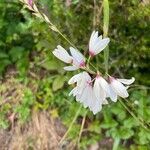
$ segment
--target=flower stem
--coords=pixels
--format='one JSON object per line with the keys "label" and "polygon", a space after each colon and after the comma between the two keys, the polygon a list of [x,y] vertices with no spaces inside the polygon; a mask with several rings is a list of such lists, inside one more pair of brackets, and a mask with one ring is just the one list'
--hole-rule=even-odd
{"label": "flower stem", "polygon": [[[103,36],[106,37],[108,33],[109,25],[109,0],[103,0]],[[107,74],[108,72],[108,67],[109,53],[109,47],[107,46],[104,52],[104,56],[105,70]]]}
{"label": "flower stem", "polygon": [[120,144],[120,139],[119,138],[115,138],[113,146],[113,149],[111,150],[118,150],[119,142]]}
{"label": "flower stem", "polygon": [[81,110],[81,106],[82,108],[81,104],[73,119],[68,129],[62,138],[59,143],[60,144],[64,141],[71,129],[79,114]]}
{"label": "flower stem", "polygon": [[[44,12],[39,11],[39,10],[35,3],[32,4],[34,4],[33,7],[29,8],[30,7],[26,7],[33,11],[36,16],[41,18],[48,24],[50,29],[60,34],[71,46],[77,49],[73,43],[64,35],[63,34],[49,19],[46,15],[47,14],[42,13]],[[25,3],[24,3],[24,4],[28,5]]]}
{"label": "flower stem", "polygon": [[69,44],[73,47],[77,49],[75,45],[65,36],[60,32],[60,29],[59,31],[57,27],[56,26],[57,30],[57,31]]}
{"label": "flower stem", "polygon": [[79,145],[81,138],[84,126],[86,118],[87,112],[88,111],[86,111],[82,120],[82,122],[80,130],[78,139],[77,144],[79,148]]}
{"label": "flower stem", "polygon": [[87,68],[89,68],[89,65],[91,57],[90,55],[87,60]]}
{"label": "flower stem", "polygon": [[129,113],[142,127],[143,128],[149,132],[150,132],[150,130],[142,123],[144,122],[140,122],[142,121],[137,118],[139,117],[135,117],[137,116],[131,111],[130,110],[120,99],[119,101],[121,104]]}

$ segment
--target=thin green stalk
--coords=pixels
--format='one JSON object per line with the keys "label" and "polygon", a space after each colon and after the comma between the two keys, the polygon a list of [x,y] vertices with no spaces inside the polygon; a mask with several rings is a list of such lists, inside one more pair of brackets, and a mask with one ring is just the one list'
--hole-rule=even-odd
{"label": "thin green stalk", "polygon": [[[109,0],[103,0],[103,36],[106,37],[107,37],[108,33],[109,25]],[[108,72],[108,67],[109,53],[109,47],[106,47],[105,51],[104,52],[104,56],[105,70],[107,74]]]}
{"label": "thin green stalk", "polygon": [[[150,124],[143,119],[143,116],[145,115],[140,116],[142,115],[138,115],[139,120],[144,123],[149,127],[150,127]],[[129,99],[127,102],[131,108],[132,109],[135,111],[136,111],[136,107],[135,109],[134,107],[131,103]]]}
{"label": "thin green stalk", "polygon": [[59,143],[60,144],[64,141],[71,129],[79,114],[81,110],[81,106],[82,108],[81,104],[73,119],[68,129],[62,138]]}
{"label": "thin green stalk", "polygon": [[82,122],[80,130],[78,139],[77,144],[79,148],[79,146],[80,142],[83,130],[86,118],[87,112],[89,111],[86,111],[82,120]]}
{"label": "thin green stalk", "polygon": [[109,66],[108,62],[109,60],[109,47],[107,46],[104,52],[104,58],[105,70],[106,74],[108,74]]}
{"label": "thin green stalk", "polygon": [[69,44],[73,47],[77,49],[75,45],[66,37],[60,32],[60,29],[59,31],[57,27],[56,26],[57,30],[57,31]]}
{"label": "thin green stalk", "polygon": [[44,20],[49,26],[49,28],[58,33],[73,47],[77,49],[73,43],[65,36],[63,34],[49,19],[44,13],[40,11],[36,5],[36,3],[33,3],[33,7],[29,7],[28,8],[29,4],[21,0],[21,2],[22,2],[26,5],[28,9],[32,10],[34,13],[33,14],[38,17]]}
{"label": "thin green stalk", "polygon": [[137,118],[139,117],[135,117],[137,116],[131,111],[130,110],[120,99],[119,101],[123,107],[127,110],[134,119],[146,130],[150,132],[150,130],[142,123],[144,122],[142,122]]}
{"label": "thin green stalk", "polygon": [[91,57],[90,55],[87,61],[87,66],[89,66],[90,61]]}

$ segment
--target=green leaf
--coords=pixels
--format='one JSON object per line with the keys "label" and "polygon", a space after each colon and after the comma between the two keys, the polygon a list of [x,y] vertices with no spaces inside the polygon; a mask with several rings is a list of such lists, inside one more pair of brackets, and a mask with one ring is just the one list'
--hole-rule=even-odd
{"label": "green leaf", "polygon": [[140,144],[146,144],[150,143],[150,133],[143,129],[142,128],[138,134]]}
{"label": "green leaf", "polygon": [[106,129],[116,127],[118,124],[116,121],[111,119],[111,120],[108,121],[101,124],[101,127]]}
{"label": "green leaf", "polygon": [[0,59],[3,58],[8,58],[8,54],[4,53],[5,52],[0,52]]}
{"label": "green leaf", "polygon": [[134,118],[129,118],[125,120],[124,121],[123,123],[124,127],[128,128],[132,128],[133,127],[138,126],[138,124],[136,124],[136,122]]}
{"label": "green leaf", "polygon": [[134,133],[133,130],[122,127],[121,129],[120,127],[119,134],[121,139],[129,139],[132,135],[133,137]]}
{"label": "green leaf", "polygon": [[65,82],[65,78],[63,76],[59,76],[55,78],[53,83],[52,86],[53,91],[57,91],[57,90],[62,88]]}
{"label": "green leaf", "polygon": [[9,54],[13,62],[18,61],[16,60],[20,59],[24,57],[24,51],[25,53],[24,48],[25,47],[15,46],[17,47],[13,47],[9,52]]}
{"label": "green leaf", "polygon": [[49,60],[45,62],[40,65],[47,70],[51,71],[55,70],[59,70],[60,67],[60,70],[62,70],[61,66],[62,68],[62,65],[56,61],[52,60]]}

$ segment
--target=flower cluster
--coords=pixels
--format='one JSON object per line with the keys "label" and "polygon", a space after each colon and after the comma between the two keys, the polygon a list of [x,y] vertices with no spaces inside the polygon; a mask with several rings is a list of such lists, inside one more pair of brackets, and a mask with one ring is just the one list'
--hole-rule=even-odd
{"label": "flower cluster", "polygon": [[[80,68],[84,70],[84,71],[80,73],[75,75],[69,80],[68,84],[76,84],[75,88],[68,94],[73,96],[77,99],[75,100],[81,103],[82,103],[85,108],[89,108],[93,113],[94,114],[98,113],[101,109],[103,104],[108,104],[107,98],[108,99],[109,98],[114,102],[118,101],[117,100],[118,95],[119,96],[123,98],[127,98],[129,95],[127,91],[128,86],[124,85],[129,85],[133,83],[135,79],[133,77],[130,79],[117,79],[109,75],[108,74],[107,81],[97,70],[97,73],[91,75],[91,71],[90,73],[87,63],[86,65],[86,59],[83,54],[82,54],[76,49],[72,47],[70,47],[70,53],[67,52],[64,48],[59,45],[58,44],[57,49],[56,48],[53,52],[54,55],[59,59],[64,62],[71,65],[64,67],[65,70],[70,71],[76,70]],[[108,44],[110,40],[109,38],[102,38],[102,36],[98,36],[98,32],[93,31],[90,38],[89,43],[89,58],[93,57],[101,52]]]}

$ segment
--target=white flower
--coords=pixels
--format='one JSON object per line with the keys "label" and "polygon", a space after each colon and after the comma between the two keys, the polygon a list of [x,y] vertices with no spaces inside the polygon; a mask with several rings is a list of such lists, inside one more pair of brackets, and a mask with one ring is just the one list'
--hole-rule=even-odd
{"label": "white flower", "polygon": [[101,100],[101,102],[105,104],[106,103],[107,103],[106,99],[107,95],[110,95],[109,86],[109,85],[104,78],[99,75],[97,75],[95,80],[93,89],[96,97],[97,99]]}
{"label": "white flower", "polygon": [[123,84],[129,85],[133,83],[135,80],[135,78],[133,77],[130,79],[116,79],[112,77],[109,77],[110,83],[110,95],[109,95],[112,101],[116,102],[117,100],[117,95],[123,98],[127,98],[129,95],[127,91],[127,88],[129,87],[125,87]]}
{"label": "white flower", "polygon": [[72,63],[73,59],[69,54],[62,46],[58,45],[57,48],[58,49],[56,49],[52,52],[57,58],[66,63]]}
{"label": "white flower", "polygon": [[91,78],[87,72],[83,72],[81,73],[80,73],[74,76],[70,79],[68,83],[71,84],[75,83],[77,84],[75,88],[68,94],[71,95],[72,95],[76,97],[76,101],[80,102],[81,103],[82,103],[85,108],[89,107],[89,108],[93,113],[94,114],[95,114],[100,111],[102,107],[101,105],[101,101],[97,99],[93,90]]}
{"label": "white flower", "polygon": [[108,44],[110,40],[109,38],[103,38],[102,40],[102,35],[100,36],[98,36],[98,31],[93,31],[90,38],[89,45],[89,52],[90,56],[94,56],[101,52]]}
{"label": "white flower", "polygon": [[58,44],[57,49],[54,50],[53,53],[57,58],[66,63],[69,63],[73,65],[64,67],[65,70],[70,71],[76,70],[80,68],[85,67],[85,59],[83,55],[77,50],[72,47],[70,47],[70,51],[71,55],[61,46],[59,45]]}
{"label": "white flower", "polygon": [[73,58],[73,60],[72,65],[74,66],[70,66],[64,67],[64,69],[69,71],[73,70],[77,70],[79,68],[85,67],[85,58],[78,50],[73,48],[74,47],[70,47],[70,52]]}
{"label": "white flower", "polygon": [[74,96],[78,94],[81,94],[85,87],[86,87],[87,83],[90,83],[91,82],[91,78],[87,72],[83,72],[81,73],[80,73],[76,75],[73,76],[68,82],[68,84],[72,84],[76,83],[77,84],[75,88],[69,93],[69,95],[73,94]]}

